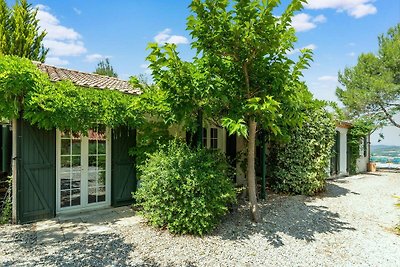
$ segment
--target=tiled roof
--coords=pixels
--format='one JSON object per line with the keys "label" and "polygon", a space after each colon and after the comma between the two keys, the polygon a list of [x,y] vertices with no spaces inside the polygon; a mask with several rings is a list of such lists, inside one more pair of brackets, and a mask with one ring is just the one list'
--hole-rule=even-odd
{"label": "tiled roof", "polygon": [[34,61],[33,63],[43,72],[47,74],[51,81],[56,82],[58,81],[69,80],[75,84],[75,85],[84,87],[102,89],[117,90],[123,93],[132,94],[139,94],[141,93],[140,89],[134,88],[127,81],[121,80],[117,78],[111,77],[95,74],[82,72],[53,66]]}

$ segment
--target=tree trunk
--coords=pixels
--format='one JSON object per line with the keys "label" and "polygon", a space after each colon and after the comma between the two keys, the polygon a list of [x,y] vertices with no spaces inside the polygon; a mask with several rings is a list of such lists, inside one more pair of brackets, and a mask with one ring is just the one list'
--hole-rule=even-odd
{"label": "tree trunk", "polygon": [[256,129],[257,125],[254,119],[250,119],[249,124],[249,132],[248,147],[247,166],[247,170],[248,190],[250,205],[250,209],[253,221],[258,222],[261,220],[257,202],[256,177],[255,172],[255,149],[256,133]]}

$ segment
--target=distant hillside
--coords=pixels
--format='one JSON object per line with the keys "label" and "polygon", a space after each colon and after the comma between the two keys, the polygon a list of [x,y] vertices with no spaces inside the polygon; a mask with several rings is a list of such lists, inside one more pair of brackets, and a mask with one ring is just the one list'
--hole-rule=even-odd
{"label": "distant hillside", "polygon": [[383,153],[388,152],[399,151],[400,153],[400,146],[382,145],[371,145],[371,153],[381,154],[383,151]]}

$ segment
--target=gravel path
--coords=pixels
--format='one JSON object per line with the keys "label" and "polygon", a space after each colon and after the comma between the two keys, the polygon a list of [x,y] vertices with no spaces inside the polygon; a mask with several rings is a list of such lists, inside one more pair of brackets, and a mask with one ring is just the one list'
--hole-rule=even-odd
{"label": "gravel path", "polygon": [[21,226],[0,226],[0,266],[167,266],[400,266],[400,237],[393,232],[393,228],[400,218],[400,211],[394,208],[395,200],[392,195],[400,195],[400,173],[377,173],[373,175],[360,175],[329,182],[325,193],[315,197],[269,195],[269,200],[260,204],[263,219],[262,223],[254,224],[249,221],[248,212],[245,206],[240,206],[238,211],[227,216],[219,228],[212,234],[202,238],[187,236],[173,236],[164,231],[159,231],[148,227],[139,216],[135,216],[132,211],[126,208],[110,210],[79,217],[55,220]]}

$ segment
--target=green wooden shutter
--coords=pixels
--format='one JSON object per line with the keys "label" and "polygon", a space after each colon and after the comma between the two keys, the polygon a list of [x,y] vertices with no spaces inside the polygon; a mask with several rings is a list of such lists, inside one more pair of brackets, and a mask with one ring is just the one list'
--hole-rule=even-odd
{"label": "green wooden shutter", "polygon": [[112,204],[114,207],[128,205],[133,203],[132,192],[136,192],[137,185],[136,168],[135,159],[129,155],[129,149],[136,146],[136,130],[123,126],[122,126],[116,129],[113,129],[112,138]]}
{"label": "green wooden shutter", "polygon": [[26,223],[55,217],[56,195],[55,191],[56,177],[56,168],[55,164],[56,152],[56,145],[55,130],[48,131],[39,129],[20,119],[17,125],[17,192],[17,221],[20,223]]}
{"label": "green wooden shutter", "polygon": [[11,137],[12,137],[9,125],[4,125],[0,126],[1,131],[0,134],[1,138],[0,143],[1,150],[0,159],[0,172],[4,172],[4,175],[10,175],[11,173],[11,154],[12,150]]}

